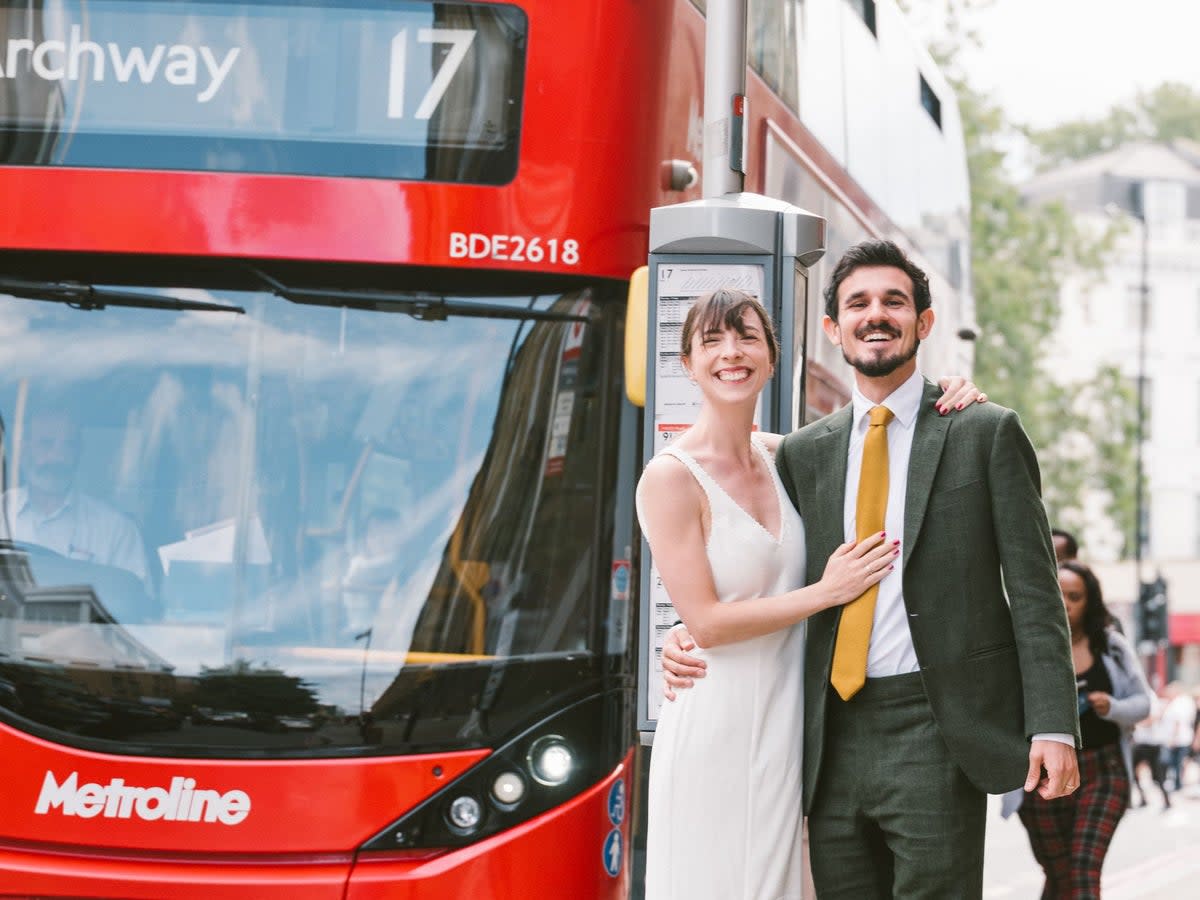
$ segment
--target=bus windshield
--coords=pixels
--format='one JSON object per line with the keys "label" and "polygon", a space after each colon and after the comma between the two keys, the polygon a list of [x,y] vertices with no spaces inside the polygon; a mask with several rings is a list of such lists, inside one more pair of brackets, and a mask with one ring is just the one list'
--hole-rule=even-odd
{"label": "bus windshield", "polygon": [[603,590],[613,494],[612,419],[618,409],[603,362],[610,354],[614,318],[594,288],[534,296],[438,295],[438,315],[420,316],[411,302],[387,313],[344,303],[292,302],[268,291],[200,289],[190,284],[157,290],[169,303],[141,303],[157,291],[118,285],[94,288],[85,304],[11,282],[0,294],[0,328],[6,349],[0,380],[3,510],[0,526],[0,719],[55,740],[114,752],[214,756],[396,752],[488,745],[598,678]]}

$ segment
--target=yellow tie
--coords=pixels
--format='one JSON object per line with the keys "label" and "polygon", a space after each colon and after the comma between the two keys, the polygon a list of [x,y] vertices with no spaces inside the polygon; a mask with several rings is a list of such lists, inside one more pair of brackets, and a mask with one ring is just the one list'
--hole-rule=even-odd
{"label": "yellow tie", "polygon": [[[869,411],[870,423],[864,444],[856,506],[856,539],[860,540],[883,531],[889,488],[887,426],[894,416],[890,409],[877,405]],[[831,684],[843,700],[850,700],[865,684],[868,649],[878,591],[877,583],[844,607],[837,634],[831,674]]]}

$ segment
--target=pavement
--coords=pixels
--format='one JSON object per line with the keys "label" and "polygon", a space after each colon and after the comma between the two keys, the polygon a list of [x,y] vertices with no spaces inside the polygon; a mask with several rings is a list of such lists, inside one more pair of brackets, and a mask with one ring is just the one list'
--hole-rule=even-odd
{"label": "pavement", "polygon": [[[1193,765],[1185,775],[1183,790],[1172,794],[1172,808],[1165,809],[1158,789],[1148,782],[1143,786],[1150,805],[1128,810],[1117,829],[1102,872],[1102,895],[1105,900],[1176,900],[1200,895],[1200,768]],[[990,798],[983,900],[1038,900],[1043,884],[1042,872],[1032,856],[1026,834],[1016,815],[1005,821],[999,817],[999,798]]]}

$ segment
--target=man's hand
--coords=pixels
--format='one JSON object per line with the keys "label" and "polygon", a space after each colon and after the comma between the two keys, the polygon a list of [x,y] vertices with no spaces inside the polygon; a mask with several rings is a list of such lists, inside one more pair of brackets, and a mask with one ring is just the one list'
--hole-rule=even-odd
{"label": "man's hand", "polygon": [[[1035,740],[1031,742],[1030,755],[1030,765],[1024,789],[1027,793],[1035,789],[1043,799],[1049,800],[1068,795],[1078,789],[1080,779],[1076,754],[1074,748],[1058,741],[1046,740]],[[1043,768],[1046,774],[1042,776]]]}
{"label": "man's hand", "polygon": [[664,670],[664,697],[671,702],[676,698],[674,689],[686,689],[692,687],[696,678],[705,677],[706,661],[687,654],[696,647],[685,627],[678,625],[668,631],[663,647],[662,662]]}

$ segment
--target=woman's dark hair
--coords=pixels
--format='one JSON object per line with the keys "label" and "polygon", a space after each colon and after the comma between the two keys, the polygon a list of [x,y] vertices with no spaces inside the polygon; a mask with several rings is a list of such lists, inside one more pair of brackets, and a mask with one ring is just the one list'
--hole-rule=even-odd
{"label": "woman's dark hair", "polygon": [[826,315],[836,322],[838,314],[838,291],[842,283],[858,268],[869,267],[892,267],[902,270],[913,283],[913,300],[918,315],[931,307],[931,296],[928,277],[924,271],[909,259],[905,253],[893,242],[884,240],[867,240],[850,247],[839,260],[824,293]]}
{"label": "woman's dark hair", "polygon": [[1085,588],[1085,606],[1082,626],[1094,658],[1098,658],[1109,651],[1109,641],[1107,631],[1114,621],[1104,602],[1099,580],[1089,567],[1075,560],[1066,560],[1058,565],[1059,571],[1070,571],[1081,579]]}
{"label": "woman's dark hair", "polygon": [[776,365],[779,355],[779,344],[770,318],[762,304],[750,294],[736,288],[720,288],[700,297],[690,309],[684,321],[681,339],[682,356],[689,357],[693,335],[731,329],[744,337],[746,333],[742,320],[745,309],[752,309],[760,320],[764,339],[767,343],[771,365]]}

